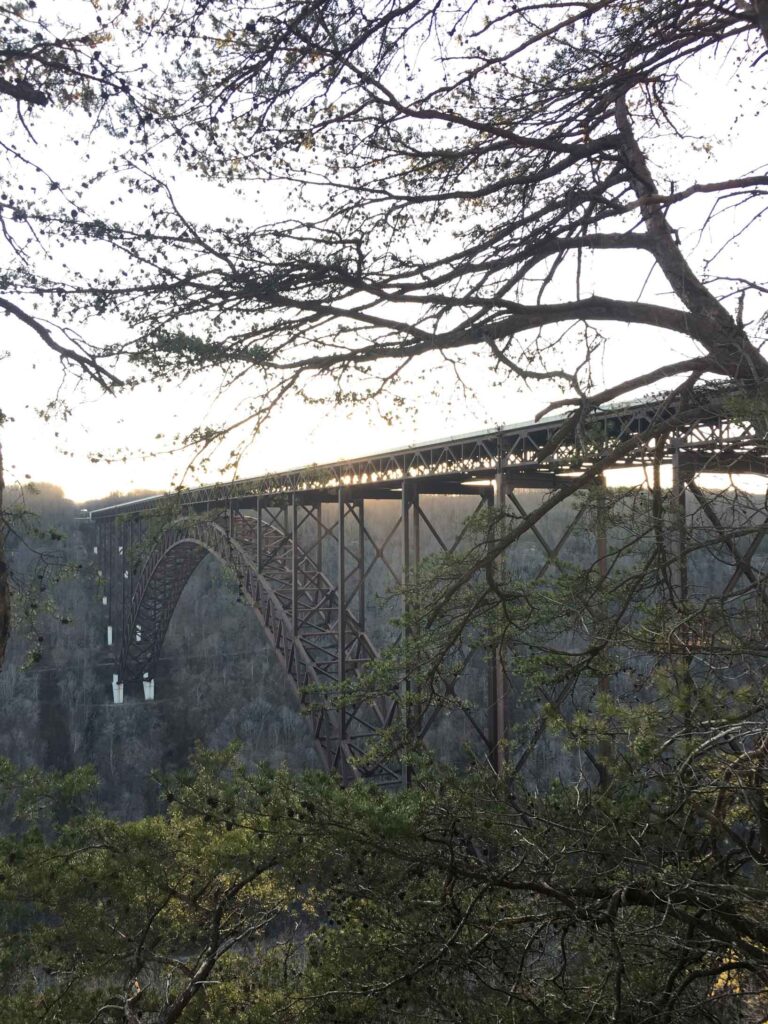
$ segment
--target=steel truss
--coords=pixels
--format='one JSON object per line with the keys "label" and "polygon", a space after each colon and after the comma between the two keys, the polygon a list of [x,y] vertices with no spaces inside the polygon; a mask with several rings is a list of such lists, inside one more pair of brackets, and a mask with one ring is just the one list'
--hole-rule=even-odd
{"label": "steel truss", "polygon": [[[595,463],[606,445],[637,438],[637,446],[618,460],[621,466],[671,465],[679,512],[677,587],[682,596],[686,587],[686,496],[691,494],[714,531],[714,538],[734,563],[726,594],[744,583],[755,588],[768,608],[768,592],[753,559],[768,528],[765,522],[756,527],[746,545],[737,546],[694,480],[700,471],[766,472],[765,444],[749,423],[736,423],[716,408],[687,423],[675,401],[616,408],[587,418],[580,442],[566,433],[566,417],[349,461],[186,491],[178,495],[127,502],[88,513],[96,528],[103,603],[108,607],[107,641],[115,648],[114,698],[117,702],[141,694],[153,698],[155,666],[175,607],[193,571],[209,553],[230,569],[243,598],[250,603],[313,725],[313,734],[326,766],[348,780],[361,775],[386,785],[408,784],[408,768],[381,760],[361,766],[376,736],[397,723],[426,742],[439,726],[439,710],[420,706],[405,677],[399,691],[361,703],[348,695],[363,670],[377,655],[377,646],[367,630],[368,605],[375,587],[405,587],[427,554],[455,550],[462,542],[463,530],[447,535],[426,506],[442,499],[461,497],[471,507],[489,507],[525,526],[526,556],[534,579],[554,570],[581,517],[577,513],[559,537],[547,536],[541,525],[530,521],[518,490],[556,491],[573,472]],[[486,697],[458,710],[482,755],[498,770],[502,767],[510,714],[515,699],[500,650],[488,651]],[[595,537],[595,564],[605,574],[608,565],[606,530],[598,521]],[[371,505],[390,511],[385,528],[377,533],[368,522]],[[675,441],[656,451],[656,437],[666,432]],[[406,642],[404,635],[387,637],[385,642]]]}

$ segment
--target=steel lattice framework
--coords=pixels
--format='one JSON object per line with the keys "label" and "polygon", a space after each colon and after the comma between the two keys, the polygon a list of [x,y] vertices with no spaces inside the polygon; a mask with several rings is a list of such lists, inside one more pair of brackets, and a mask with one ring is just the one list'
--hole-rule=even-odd
{"label": "steel lattice framework", "polygon": [[[461,542],[461,529],[448,536],[425,507],[426,496],[461,497],[469,508],[494,505],[527,520],[516,490],[567,493],[602,480],[603,467],[639,467],[652,462],[672,465],[673,486],[683,503],[688,492],[708,511],[693,478],[700,472],[766,473],[765,440],[752,423],[736,417],[726,395],[711,391],[694,403],[674,396],[596,412],[590,411],[360,458],[161,495],[87,511],[99,534],[95,544],[109,617],[108,640],[116,652],[114,700],[143,691],[147,699],[154,695],[154,670],[174,610],[185,585],[202,559],[211,554],[231,570],[241,594],[252,606],[302,704],[312,720],[314,737],[327,767],[347,779],[363,774],[385,784],[400,784],[407,769],[383,761],[362,770],[355,762],[375,736],[395,723],[399,705],[397,692],[362,704],[343,696],[378,651],[366,628],[366,606],[375,574],[394,584],[406,584],[426,553],[455,549]],[[490,652],[486,695],[472,708],[462,708],[469,729],[492,763],[499,765],[507,715],[507,684],[500,658]],[[578,515],[558,539],[548,539],[533,522],[529,533],[543,559],[538,574],[551,570],[578,521]],[[366,508],[384,501],[393,512],[386,530],[377,537],[366,522]],[[734,579],[754,576],[749,561],[760,543],[758,536],[747,554],[734,551]],[[435,725],[434,710],[409,725],[424,738]],[[595,536],[596,558],[605,558],[605,536]]]}

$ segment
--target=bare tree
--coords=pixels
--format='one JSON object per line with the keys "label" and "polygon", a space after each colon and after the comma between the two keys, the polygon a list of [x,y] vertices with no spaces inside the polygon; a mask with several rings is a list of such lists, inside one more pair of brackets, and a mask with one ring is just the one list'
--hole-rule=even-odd
{"label": "bare tree", "polygon": [[[127,89],[127,83],[115,66],[103,59],[98,47],[104,33],[74,31],[59,23],[50,24],[38,11],[35,3],[0,5],[0,112],[10,111],[11,134],[0,138],[0,155],[5,163],[4,190],[0,200],[0,233],[7,255],[23,277],[40,249],[45,248],[45,237],[29,225],[22,195],[39,192],[39,185],[29,186],[30,177],[45,184],[45,191],[56,196],[61,193],[62,186],[55,178],[56,168],[43,166],[36,156],[37,143],[29,121],[31,111],[75,104],[96,111]],[[122,384],[119,378],[103,365],[98,353],[65,322],[55,326],[37,312],[37,302],[21,303],[9,295],[7,275],[3,273],[0,312],[32,331],[38,340],[55,353],[64,368],[91,379],[109,392]],[[0,451],[0,668],[2,664],[10,621],[10,586],[7,566],[4,559],[3,476]],[[17,137],[24,136],[29,145],[20,148]]]}
{"label": "bare tree", "polygon": [[[566,403],[592,407],[642,388],[712,376],[731,381],[764,380],[764,274],[747,258],[738,276],[720,267],[736,241],[760,231],[768,182],[764,166],[718,180],[679,180],[680,167],[667,165],[666,134],[684,139],[687,129],[679,95],[682,81],[722,64],[743,82],[744,102],[762,110],[763,100],[749,100],[749,78],[764,82],[764,9],[744,3],[514,3],[502,10],[481,3],[277,3],[253,15],[249,6],[230,0],[179,3],[148,28],[166,47],[163,81],[158,81],[150,137],[170,143],[184,167],[241,193],[249,213],[211,226],[192,214],[140,146],[131,185],[146,195],[149,230],[96,220],[76,224],[79,234],[116,243],[131,269],[131,280],[102,279],[99,306],[121,311],[135,331],[125,350],[160,374],[188,373],[211,365],[228,367],[233,377],[257,369],[265,379],[251,413],[256,422],[278,395],[326,375],[353,400],[392,389],[426,353],[485,352],[498,373],[522,381],[549,381],[566,390]],[[621,323],[667,332],[689,347],[690,354],[599,388],[594,374],[599,352],[621,344]],[[268,183],[288,205],[286,217],[254,219],[254,186]],[[724,221],[732,227],[696,250],[689,239]],[[658,299],[634,298],[647,274]],[[68,290],[75,302],[92,303],[93,288]],[[62,282],[37,284],[61,296]],[[713,199],[709,212],[698,203],[703,195]],[[173,80],[174,103],[162,92]]]}

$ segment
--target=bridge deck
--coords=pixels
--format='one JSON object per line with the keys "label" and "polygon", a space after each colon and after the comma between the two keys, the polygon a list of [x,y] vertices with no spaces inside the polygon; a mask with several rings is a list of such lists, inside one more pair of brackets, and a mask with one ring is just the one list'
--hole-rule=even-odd
{"label": "bridge deck", "polygon": [[[555,487],[560,476],[588,466],[609,444],[635,437],[639,443],[612,464],[618,467],[644,465],[651,456],[654,438],[665,428],[684,433],[687,452],[699,448],[703,459],[726,459],[728,469],[737,471],[736,459],[749,459],[743,427],[738,432],[738,441],[729,443],[728,417],[723,413],[721,401],[682,406],[678,400],[667,398],[618,406],[587,414],[575,430],[573,416],[569,414],[321,465],[316,464],[256,477],[181,490],[171,495],[157,495],[86,511],[92,520],[148,511],[171,497],[186,509],[203,509],[235,501],[239,507],[247,507],[249,498],[285,495],[307,492],[322,496],[343,486],[360,497],[399,497],[403,480],[429,484],[430,493],[468,493],[468,486],[502,471],[520,487]],[[672,450],[666,451],[662,461],[669,462]]]}

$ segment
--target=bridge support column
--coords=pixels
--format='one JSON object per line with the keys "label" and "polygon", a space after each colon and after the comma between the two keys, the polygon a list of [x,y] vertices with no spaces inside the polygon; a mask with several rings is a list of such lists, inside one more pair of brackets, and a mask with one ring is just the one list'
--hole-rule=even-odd
{"label": "bridge support column", "polygon": [[[607,520],[608,508],[605,476],[601,473],[596,482],[596,521],[595,525],[596,537],[597,569],[599,580],[604,585],[608,575],[608,543]],[[606,763],[610,758],[613,752],[613,744],[607,737],[600,740],[598,746],[598,769],[600,776],[600,783],[604,787],[609,783],[609,777]],[[610,695],[610,676],[603,674],[597,679],[597,689],[598,695]]]}
{"label": "bridge support column", "polygon": [[323,571],[323,541],[324,537],[323,516],[323,505],[322,500],[319,500],[315,511],[315,525],[316,529],[314,549],[314,555],[318,573],[320,576]]}
{"label": "bridge support column", "polygon": [[[418,485],[414,483],[411,487],[411,513],[412,519],[411,536],[412,550],[411,583],[417,582],[420,567],[421,555],[421,528],[422,512]],[[411,693],[412,706],[410,718],[411,735],[413,739],[422,738],[421,731],[424,712],[424,708],[420,693],[415,694]],[[415,630],[420,628],[419,608],[415,608],[411,603],[410,612],[417,612]],[[412,628],[411,639],[414,639],[415,635]]]}
{"label": "bridge support column", "polygon": [[691,477],[682,467],[679,443],[674,441],[672,464],[672,499],[673,531],[671,577],[675,602],[684,603],[688,597],[687,532],[687,486]]}
{"label": "bridge support column", "polygon": [[346,623],[345,619],[346,601],[346,558],[345,503],[343,487],[339,487],[337,502],[337,569],[338,621],[337,636],[338,640],[337,655],[337,678],[340,683],[344,680],[346,672]]}
{"label": "bridge support column", "polygon": [[365,568],[365,499],[360,499],[357,505],[358,531],[358,554],[359,558],[358,567],[358,620],[361,633],[365,631],[365,619],[366,613],[365,590],[366,575]]}
{"label": "bridge support column", "polygon": [[[339,486],[337,497],[337,604],[338,608],[337,631],[337,681],[341,686],[344,682],[347,671],[347,628],[346,615],[347,605],[346,582],[346,501],[344,488]],[[339,741],[342,763],[342,778],[344,782],[351,781],[351,774],[347,766],[349,717],[346,707],[342,706],[338,711]]]}
{"label": "bridge support column", "polygon": [[[505,678],[502,649],[499,643],[492,647],[490,654],[488,699],[488,728],[489,762],[497,774],[503,770],[506,758],[506,753],[504,744],[506,733]],[[495,476],[492,500],[494,515],[500,518],[506,503],[507,483],[503,470],[503,455],[499,453],[499,467]],[[498,535],[498,525],[493,525],[492,540]],[[503,568],[503,557],[497,560],[497,569]]]}
{"label": "bridge support column", "polygon": [[[404,671],[401,683],[402,721],[406,742],[413,736],[412,720],[413,712],[411,705],[411,680],[409,674],[409,662],[411,655],[409,648],[411,634],[408,618],[411,609],[407,589],[404,590],[401,609],[404,619],[403,623],[402,640],[404,651]],[[406,589],[411,581],[411,544],[410,513],[412,504],[411,483],[404,478],[402,486],[401,505],[401,539],[402,547],[401,570],[401,584]],[[406,755],[402,770],[402,785],[407,788],[411,785],[413,771]]]}
{"label": "bridge support column", "polygon": [[299,632],[299,586],[298,577],[299,573],[298,556],[298,495],[294,491],[291,500],[291,621],[294,640]]}
{"label": "bridge support column", "polygon": [[261,573],[263,567],[262,542],[262,522],[263,518],[262,507],[262,501],[261,496],[257,496],[256,501],[256,564],[257,572]]}

